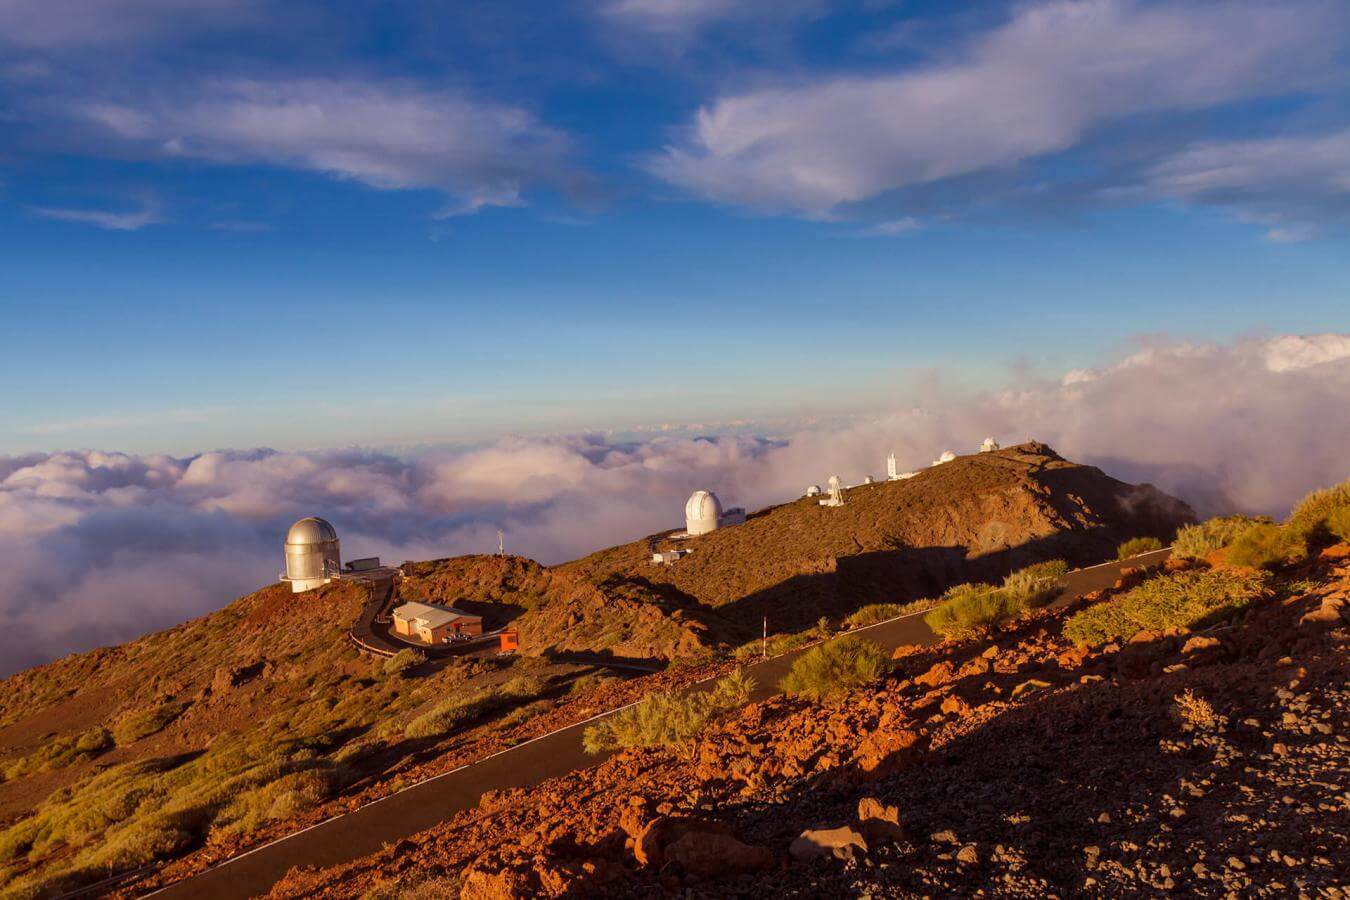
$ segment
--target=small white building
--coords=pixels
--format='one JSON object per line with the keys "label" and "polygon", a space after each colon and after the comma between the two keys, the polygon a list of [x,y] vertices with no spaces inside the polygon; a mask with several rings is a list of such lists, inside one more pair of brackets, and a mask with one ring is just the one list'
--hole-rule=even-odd
{"label": "small white building", "polygon": [[669,566],[673,564],[683,556],[692,553],[692,549],[674,549],[676,550],[654,551],[651,560],[653,564]]}
{"label": "small white building", "polygon": [[813,484],[808,487],[804,493],[804,497],[810,498],[813,497],[817,497],[823,492],[820,486],[816,484]]}
{"label": "small white building", "polygon": [[982,453],[997,451],[1001,447],[993,437],[987,437],[982,443],[978,451]]}

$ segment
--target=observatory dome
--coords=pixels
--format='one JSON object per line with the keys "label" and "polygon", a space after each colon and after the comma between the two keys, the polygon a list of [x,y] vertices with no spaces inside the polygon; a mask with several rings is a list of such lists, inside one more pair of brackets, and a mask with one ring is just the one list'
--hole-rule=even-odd
{"label": "observatory dome", "polygon": [[931,464],[934,466],[940,465],[957,459],[957,455],[954,451],[946,450]]}
{"label": "observatory dome", "polygon": [[295,522],[288,531],[285,546],[286,573],[282,580],[290,582],[294,592],[298,593],[318,587],[328,582],[341,568],[339,540],[332,525],[324,519],[316,517],[307,517]]}
{"label": "observatory dome", "polygon": [[291,545],[304,545],[317,544],[338,540],[335,530],[330,523],[320,517],[306,517],[293,524],[287,533],[286,544]]}
{"label": "observatory dome", "polygon": [[701,535],[717,529],[722,512],[721,503],[714,493],[703,490],[693,492],[686,505],[686,530],[689,535]]}

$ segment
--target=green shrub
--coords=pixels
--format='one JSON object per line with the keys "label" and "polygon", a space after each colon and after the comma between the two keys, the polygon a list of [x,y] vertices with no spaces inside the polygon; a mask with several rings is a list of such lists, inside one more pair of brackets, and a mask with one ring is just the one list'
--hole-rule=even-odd
{"label": "green shrub", "polygon": [[1051,560],[1031,565],[1010,574],[1004,580],[1002,590],[1015,606],[1020,606],[1017,612],[1027,609],[1044,605],[1058,593],[1057,583],[1068,571],[1067,563],[1062,560]]}
{"label": "green shrub", "polygon": [[423,652],[412,648],[404,648],[385,660],[381,668],[382,674],[387,677],[404,675],[411,670],[423,664],[427,658]]}
{"label": "green shrub", "polygon": [[1333,535],[1346,540],[1345,534],[1336,532],[1331,526],[1333,517],[1339,521],[1343,530],[1350,510],[1350,481],[1345,481],[1332,487],[1311,492],[1298,502],[1292,510],[1288,523],[1291,529],[1315,543],[1320,543]]}
{"label": "green shrub", "polygon": [[1196,628],[1218,621],[1243,608],[1266,591],[1269,577],[1262,573],[1207,569],[1186,571],[1151,578],[1122,596],[1095,604],[1075,614],[1064,625],[1064,636],[1079,644],[1097,644],[1129,638],[1141,631],[1160,631],[1170,628]]}
{"label": "green shrub", "polygon": [[1239,535],[1227,548],[1227,561],[1234,565],[1270,569],[1300,561],[1308,556],[1306,537],[1290,527],[1282,527],[1271,524],[1258,524],[1250,527]]}
{"label": "green shrub", "polygon": [[711,717],[720,711],[745,705],[755,685],[752,677],[738,671],[719,680],[711,691],[697,691],[683,696],[666,692],[649,694],[639,701],[586,728],[583,733],[583,747],[587,753],[596,754],[610,750],[633,748],[657,748],[670,750],[681,756],[691,756],[698,736]]}
{"label": "green shrub", "polygon": [[877,680],[889,671],[890,661],[886,653],[875,643],[855,636],[846,636],[811,649],[796,660],[788,674],[781,682],[782,689],[789,695],[802,697],[817,702],[836,699],[857,687]]}
{"label": "green shrub", "polygon": [[1271,524],[1269,517],[1255,517],[1239,515],[1212,518],[1199,524],[1182,527],[1177,533],[1173,546],[1173,556],[1183,559],[1202,559],[1232,543],[1242,533],[1255,524]]}
{"label": "green shrub", "polygon": [[934,632],[943,637],[959,638],[975,634],[1026,611],[1043,605],[1059,593],[1058,582],[1068,570],[1067,564],[1062,560],[1050,560],[1017,570],[1006,577],[1001,587],[983,583],[959,584],[944,593],[941,603],[928,612],[924,620]]}
{"label": "green shrub", "polygon": [[1350,541],[1350,505],[1335,508],[1329,513],[1326,522],[1327,529],[1334,537],[1341,541]]}
{"label": "green shrub", "polygon": [[[771,657],[786,653],[821,639],[814,627],[800,632],[772,634],[767,638],[767,655]],[[744,659],[758,657],[765,651],[763,638],[756,638],[738,647],[734,653],[735,659]]]}
{"label": "green shrub", "polygon": [[938,636],[958,638],[975,634],[1023,611],[1027,607],[1004,590],[987,585],[978,585],[984,590],[973,590],[960,593],[930,611],[923,619]]}
{"label": "green shrub", "polygon": [[112,729],[112,737],[117,745],[124,746],[158,732],[175,719],[186,709],[188,704],[180,703],[165,703],[154,707],[133,711],[115,722]]}
{"label": "green shrub", "polygon": [[1163,546],[1161,541],[1155,537],[1136,537],[1128,540],[1119,545],[1117,558],[1123,560],[1155,551],[1161,550]]}

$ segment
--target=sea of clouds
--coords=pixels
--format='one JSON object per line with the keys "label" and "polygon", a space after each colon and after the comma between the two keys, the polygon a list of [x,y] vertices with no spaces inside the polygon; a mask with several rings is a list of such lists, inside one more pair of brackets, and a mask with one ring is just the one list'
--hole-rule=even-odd
{"label": "sea of clouds", "polygon": [[596,435],[504,440],[477,449],[400,454],[363,449],[304,452],[216,450],[188,458],[87,451],[0,457],[0,675],[94,646],[119,642],[211,610],[276,578],[286,526],[301,515],[321,514],[337,525],[346,557],[378,555],[394,562],[496,550],[498,528],[505,532],[508,549],[551,564],[681,523],[683,502],[694,488],[713,488],[725,502],[757,507],[796,496],[836,472],[849,484],[884,474],[886,453],[894,451],[905,468],[924,466],[946,448],[971,453],[990,434],[1006,445],[1033,438],[1128,481],[1151,481],[1208,514],[1233,510],[1280,515],[1305,491],[1350,477],[1350,334],[1324,334],[1203,343],[1158,339],[1138,343],[1109,364],[997,392],[975,393],[950,388],[937,376],[914,388],[903,407],[770,435],[668,436],[627,443]]}

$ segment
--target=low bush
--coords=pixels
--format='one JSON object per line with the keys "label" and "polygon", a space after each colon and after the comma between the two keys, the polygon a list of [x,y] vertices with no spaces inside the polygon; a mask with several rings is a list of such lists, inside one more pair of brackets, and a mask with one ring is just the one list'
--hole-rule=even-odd
{"label": "low bush", "polygon": [[634,748],[653,748],[666,749],[684,757],[691,756],[697,739],[711,717],[721,711],[746,704],[755,685],[752,677],[738,671],[718,680],[711,691],[696,692],[683,696],[672,693],[654,693],[585,729],[583,733],[583,747],[587,753],[596,754],[610,750]]}
{"label": "low bush", "polygon": [[1212,518],[1196,525],[1184,526],[1177,533],[1173,546],[1173,556],[1183,559],[1202,559],[1232,543],[1239,535],[1254,525],[1273,523],[1268,517],[1255,517],[1239,515]]}
{"label": "low bush", "polygon": [[1162,543],[1157,537],[1136,537],[1128,540],[1119,545],[1116,558],[1123,560],[1162,549]]}
{"label": "low bush", "polygon": [[113,743],[111,733],[100,725],[81,733],[54,738],[45,742],[30,754],[12,762],[3,770],[4,780],[12,780],[36,773],[61,769],[94,756],[112,747]]}
{"label": "low bush", "polygon": [[1037,563],[1013,572],[1004,579],[1002,589],[1014,604],[1020,607],[1017,611],[1042,606],[1056,595],[1058,591],[1057,583],[1069,571],[1066,561],[1056,559]]}
{"label": "low bush", "polygon": [[773,634],[768,637],[767,642],[758,638],[747,642],[736,649],[734,656],[737,660],[758,657],[765,653],[772,657],[797,649],[820,639],[814,627],[800,632]]}
{"label": "low bush", "polygon": [[387,677],[402,676],[426,662],[427,656],[422,652],[412,648],[404,648],[385,660],[381,668],[382,674]]}
{"label": "low bush", "polygon": [[153,707],[133,711],[119,719],[112,727],[112,738],[118,746],[124,746],[160,731],[180,715],[187,708],[187,704],[179,703],[166,703]]}
{"label": "low bush", "polygon": [[889,672],[890,660],[886,653],[875,643],[855,636],[846,636],[814,648],[799,657],[781,683],[782,688],[788,695],[802,697],[817,702],[837,699],[857,687],[874,681]]}
{"label": "low bush", "polygon": [[[1314,543],[1321,543],[1332,536],[1348,540],[1346,533],[1350,518],[1350,481],[1345,481],[1332,487],[1311,492],[1299,501],[1292,510],[1287,524],[1291,529]],[[1339,523],[1340,532],[1333,526],[1333,520]]]}
{"label": "low bush", "polygon": [[1300,561],[1308,556],[1307,537],[1290,527],[1283,527],[1271,524],[1259,524],[1251,526],[1243,532],[1228,546],[1226,556],[1228,562],[1234,565],[1256,568],[1271,569]]}
{"label": "low bush", "polygon": [[1192,731],[1204,733],[1219,731],[1225,726],[1224,717],[1218,714],[1207,700],[1195,694],[1188,688],[1173,698],[1173,715],[1184,731]]}
{"label": "low bush", "polygon": [[1066,637],[1078,644],[1101,644],[1109,641],[1127,639],[1142,631],[1160,631],[1170,628],[1197,628],[1218,621],[1243,608],[1267,591],[1268,577],[1264,573],[1217,569],[1203,569],[1156,576],[1121,596],[1095,604],[1075,614],[1066,622],[1063,630]]}
{"label": "low bush", "polygon": [[923,619],[937,635],[946,638],[956,638],[968,636],[988,628],[1022,611],[1023,607],[1004,591],[989,585],[972,585],[984,590],[972,590],[960,593],[931,610]]}
{"label": "low bush", "polygon": [[1326,522],[1327,529],[1335,538],[1341,541],[1350,541],[1350,505],[1337,508],[1329,513]]}

